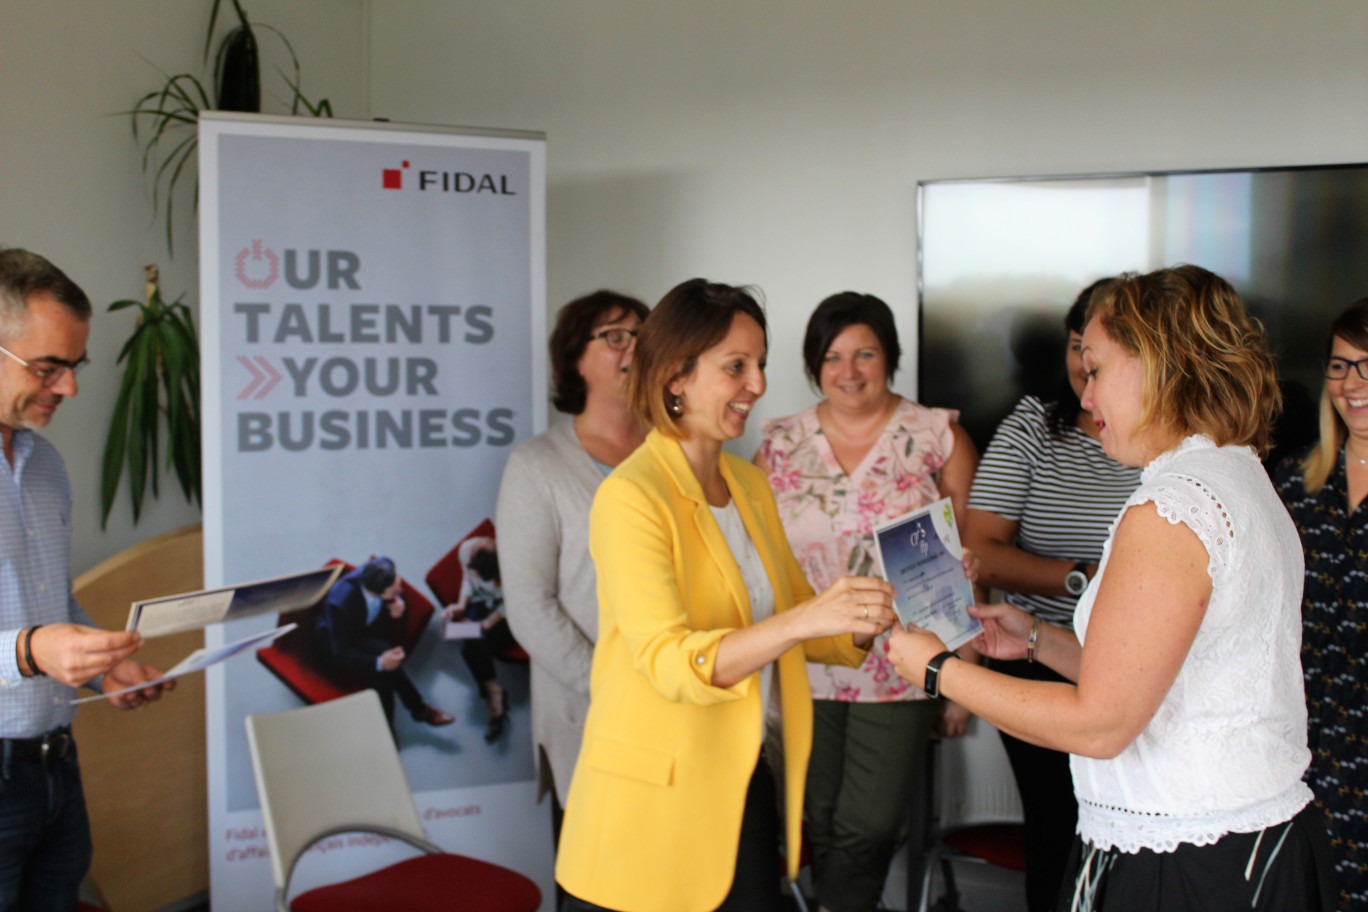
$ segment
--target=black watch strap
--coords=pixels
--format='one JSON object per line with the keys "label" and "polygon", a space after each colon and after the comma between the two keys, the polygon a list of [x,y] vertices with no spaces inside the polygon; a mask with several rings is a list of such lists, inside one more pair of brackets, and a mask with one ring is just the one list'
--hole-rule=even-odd
{"label": "black watch strap", "polygon": [[936,698],[940,696],[939,689],[939,676],[941,667],[945,661],[951,658],[960,658],[954,651],[944,651],[931,659],[926,666],[923,689],[929,698]]}

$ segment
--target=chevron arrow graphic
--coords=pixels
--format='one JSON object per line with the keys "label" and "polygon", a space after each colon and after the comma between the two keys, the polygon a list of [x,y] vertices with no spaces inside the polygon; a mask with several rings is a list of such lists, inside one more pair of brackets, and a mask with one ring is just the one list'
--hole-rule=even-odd
{"label": "chevron arrow graphic", "polygon": [[255,398],[259,400],[265,398],[283,378],[283,375],[273,367],[267,359],[261,356],[256,356],[255,360],[268,377],[267,381],[256,394]]}
{"label": "chevron arrow graphic", "polygon": [[248,399],[267,378],[266,374],[257,368],[250,358],[240,355],[235,359],[250,373],[252,378],[250,382],[237,396],[238,400]]}

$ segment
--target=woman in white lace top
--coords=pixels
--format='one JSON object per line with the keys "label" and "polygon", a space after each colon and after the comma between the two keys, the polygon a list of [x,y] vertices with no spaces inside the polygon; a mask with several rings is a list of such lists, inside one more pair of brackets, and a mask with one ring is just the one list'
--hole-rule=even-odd
{"label": "woman in white lace top", "polygon": [[1328,847],[1302,776],[1309,762],[1299,656],[1302,559],[1297,533],[1259,462],[1279,400],[1275,372],[1262,331],[1227,282],[1197,266],[1181,266],[1144,275],[1127,275],[1094,293],[1081,349],[1088,380],[1081,401],[1097,423],[1106,453],[1123,464],[1143,467],[1141,484],[1114,523],[1097,574],[1077,604],[1076,635],[1004,604],[977,607],[986,631],[975,644],[990,657],[1042,661],[1074,683],[1022,681],[956,660],[931,633],[896,631],[889,651],[900,674],[954,700],[1018,738],[1069,753],[1079,806],[1079,840],[1058,908],[1072,910],[1315,910],[1328,907]]}

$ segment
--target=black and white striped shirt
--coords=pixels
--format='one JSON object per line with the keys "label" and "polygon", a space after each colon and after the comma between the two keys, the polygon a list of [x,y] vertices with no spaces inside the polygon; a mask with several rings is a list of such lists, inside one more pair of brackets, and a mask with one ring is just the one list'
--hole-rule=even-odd
{"label": "black and white striped shirt", "polygon": [[[1034,396],[1025,396],[999,426],[978,467],[969,498],[969,508],[989,511],[1018,524],[1016,545],[1029,553],[1074,562],[1099,560],[1110,528],[1129,495],[1139,486],[1140,469],[1122,466],[1106,455],[1100,444],[1072,425],[1058,438],[1049,432],[1044,404]],[[1048,622],[1072,628],[1076,598],[1072,596],[1046,596],[1022,593],[1006,593],[1006,601]]]}

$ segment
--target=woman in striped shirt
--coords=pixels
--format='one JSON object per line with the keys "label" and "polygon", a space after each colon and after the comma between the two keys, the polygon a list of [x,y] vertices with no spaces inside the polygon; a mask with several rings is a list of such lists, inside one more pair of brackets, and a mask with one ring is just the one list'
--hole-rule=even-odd
{"label": "woman in striped shirt", "polygon": [[[1139,483],[1140,469],[1120,465],[1104,453],[1092,415],[1081,407],[1080,398],[1085,381],[1080,352],[1085,311],[1093,291],[1111,280],[1101,279],[1082,291],[1064,318],[1067,330],[1066,375],[1055,401],[1046,403],[1034,396],[1026,396],[999,426],[980,463],[970,493],[965,540],[981,561],[980,582],[1004,591],[1006,601],[1046,622],[1072,629],[1075,604],[1097,568],[1110,525]],[[1067,755],[1001,734],[1021,796],[1027,833],[1027,895],[1029,912],[1041,912],[1053,908],[1074,836],[1077,809]],[[1065,680],[1043,665],[1024,661],[993,661],[993,668],[1014,676],[1036,680]]]}

